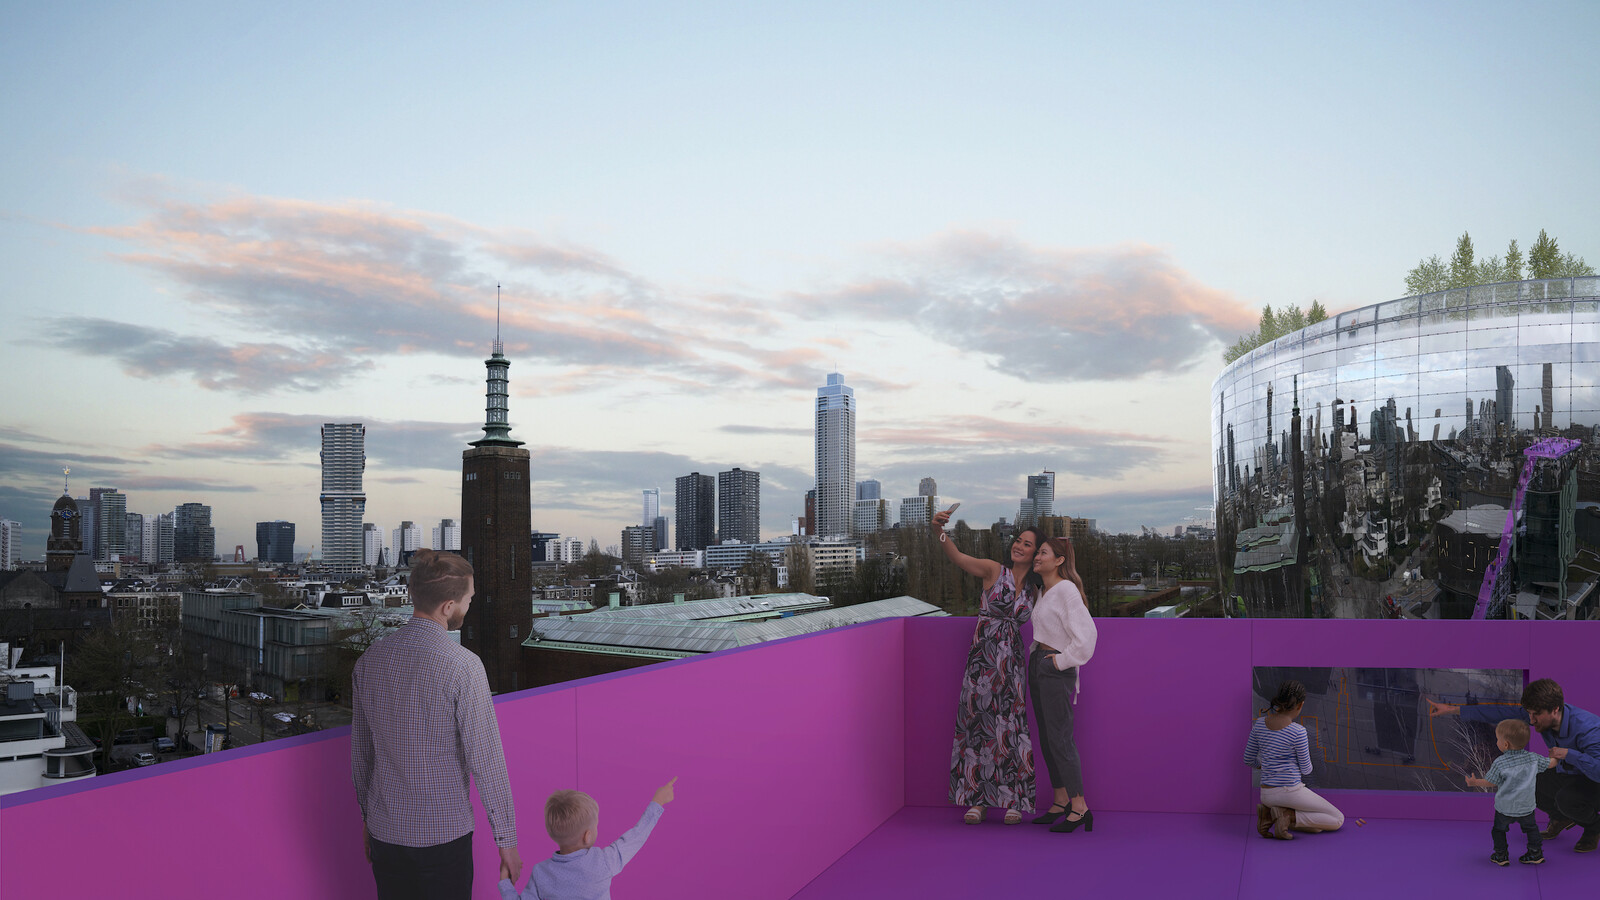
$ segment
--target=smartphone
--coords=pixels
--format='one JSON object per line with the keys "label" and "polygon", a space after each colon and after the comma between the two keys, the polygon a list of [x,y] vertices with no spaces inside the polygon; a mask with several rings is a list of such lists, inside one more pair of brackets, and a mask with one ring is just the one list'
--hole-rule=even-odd
{"label": "smartphone", "polygon": [[956,502],[944,511],[947,514],[952,514],[959,508],[961,504],[960,502]]}

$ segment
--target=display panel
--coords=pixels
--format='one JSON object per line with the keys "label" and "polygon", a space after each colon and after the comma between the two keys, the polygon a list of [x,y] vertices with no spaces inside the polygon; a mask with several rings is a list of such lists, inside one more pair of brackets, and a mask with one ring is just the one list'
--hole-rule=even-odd
{"label": "display panel", "polygon": [[1455,715],[1430,717],[1428,700],[1457,705],[1519,706],[1526,672],[1512,669],[1436,669],[1337,667],[1254,667],[1252,678],[1253,708],[1258,717],[1285,681],[1297,680],[1308,690],[1304,711],[1296,721],[1306,729],[1313,770],[1305,783],[1316,789],[1435,791],[1469,791],[1463,777],[1468,774],[1481,777],[1499,753],[1492,726],[1468,722]]}

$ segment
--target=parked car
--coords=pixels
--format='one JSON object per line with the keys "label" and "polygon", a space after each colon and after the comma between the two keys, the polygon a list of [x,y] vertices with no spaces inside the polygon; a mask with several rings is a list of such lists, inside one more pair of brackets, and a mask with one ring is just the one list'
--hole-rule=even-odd
{"label": "parked car", "polygon": [[172,752],[176,750],[176,746],[173,740],[167,737],[158,737],[155,741],[155,748],[158,753]]}
{"label": "parked car", "polygon": [[157,758],[153,753],[147,752],[140,752],[133,755],[133,764],[140,767],[152,765],[157,762]]}

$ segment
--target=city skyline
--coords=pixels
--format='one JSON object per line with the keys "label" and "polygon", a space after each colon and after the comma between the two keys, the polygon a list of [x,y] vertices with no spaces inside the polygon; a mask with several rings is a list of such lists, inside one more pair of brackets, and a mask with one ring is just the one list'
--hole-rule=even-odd
{"label": "city skyline", "polygon": [[[1511,60],[1502,50],[1600,26],[1592,3],[1480,9],[1467,18],[1426,2],[1399,9],[990,8],[916,7],[702,10],[561,8],[322,10],[314,23],[288,10],[9,5],[0,9],[0,112],[19,138],[1,148],[0,315],[14,372],[47,374],[9,391],[0,428],[0,516],[21,525],[22,558],[41,558],[62,466],[74,468],[74,494],[115,486],[131,513],[153,516],[192,502],[212,508],[216,549],[251,546],[256,521],[299,522],[301,553],[317,533],[317,427],[331,421],[367,425],[366,520],[383,530],[459,516],[459,448],[478,432],[483,352],[494,335],[498,283],[506,354],[516,360],[511,422],[531,453],[533,527],[607,546],[639,515],[639,491],[693,471],[760,470],[763,537],[786,534],[814,481],[811,398],[827,372],[844,372],[858,395],[856,478],[880,480],[887,498],[911,497],[925,475],[973,526],[1013,517],[1028,474],[1056,471],[1055,509],[1119,532],[1183,524],[1212,501],[1209,390],[1226,346],[1253,329],[1263,304],[1350,310],[1401,297],[1406,270],[1469,230],[1484,257],[1546,229],[1569,251],[1600,258],[1600,223],[1570,198],[1594,195],[1600,176],[1587,159],[1600,61],[1549,51]],[[1536,142],[1475,140],[1487,108],[1541,132]]]}

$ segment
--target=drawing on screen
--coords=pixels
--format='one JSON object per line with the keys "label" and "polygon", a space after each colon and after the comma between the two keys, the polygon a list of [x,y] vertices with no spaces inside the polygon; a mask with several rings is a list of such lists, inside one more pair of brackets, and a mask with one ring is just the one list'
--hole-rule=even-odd
{"label": "drawing on screen", "polygon": [[1429,719],[1427,698],[1455,704],[1519,705],[1525,679],[1524,669],[1428,669],[1336,667],[1255,667],[1253,671],[1253,711],[1264,707],[1281,682],[1293,678],[1306,686],[1308,698],[1299,721],[1307,730],[1313,769],[1307,783],[1318,788],[1383,790],[1468,791],[1462,776],[1483,774],[1498,754],[1492,727],[1462,721],[1458,716]]}

